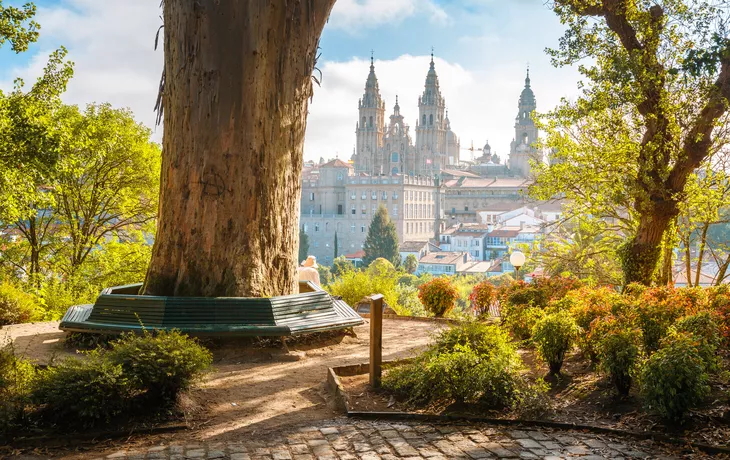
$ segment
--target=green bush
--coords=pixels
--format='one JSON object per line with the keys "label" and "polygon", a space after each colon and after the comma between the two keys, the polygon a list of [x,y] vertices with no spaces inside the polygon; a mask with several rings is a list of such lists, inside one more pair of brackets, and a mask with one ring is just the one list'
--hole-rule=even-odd
{"label": "green bush", "polygon": [[37,298],[31,294],[25,292],[12,284],[4,281],[0,286],[0,326],[12,324],[40,321],[44,319],[44,312]]}
{"label": "green bush", "polygon": [[708,290],[708,309],[716,315],[718,323],[720,327],[722,337],[726,346],[730,346],[730,285],[722,285]]}
{"label": "green bush", "polygon": [[545,314],[543,309],[526,305],[516,305],[507,307],[501,309],[502,317],[502,323],[512,334],[515,339],[520,340],[529,340],[532,336],[532,332],[535,325]]}
{"label": "green bush", "polygon": [[641,342],[640,331],[618,325],[616,327],[612,327],[601,339],[598,349],[598,358],[602,369],[608,374],[618,393],[623,396],[628,395],[640,364],[641,352],[640,346]]}
{"label": "green bush", "polygon": [[427,317],[427,313],[420,301],[418,295],[419,290],[415,286],[402,284],[398,284],[395,288],[398,298],[397,304],[393,307],[399,315]]}
{"label": "green bush", "polygon": [[437,354],[452,352],[460,346],[467,346],[478,355],[487,357],[491,361],[496,362],[503,367],[519,367],[520,362],[516,346],[510,339],[509,335],[500,327],[475,321],[471,321],[442,330],[437,337],[431,348]]}
{"label": "green bush", "polygon": [[720,327],[712,314],[706,311],[682,318],[672,327],[676,332],[691,334],[698,343],[698,351],[709,371],[716,371],[718,367],[717,351],[721,343],[721,338]]}
{"label": "green bush", "polygon": [[533,341],[536,345],[539,356],[548,363],[551,374],[559,374],[566,354],[571,348],[578,334],[579,329],[569,312],[563,310],[549,314],[538,320],[533,329]]}
{"label": "green bush", "polygon": [[33,401],[41,407],[48,418],[54,421],[70,425],[79,424],[85,426],[91,426],[99,422],[109,422],[114,417],[128,410],[130,406],[130,401],[136,392],[134,382],[124,371],[121,365],[112,363],[100,352],[91,352],[83,359],[69,358],[40,372],[32,397]]}
{"label": "green bush", "polygon": [[389,369],[383,377],[383,387],[413,404],[447,404],[454,401],[476,403],[491,408],[511,408],[528,412],[544,406],[546,386],[538,384],[529,384],[519,373],[521,362],[514,346],[506,333],[495,326],[473,322],[444,330],[426,351],[412,362]]}
{"label": "green bush", "polygon": [[656,351],[661,341],[667,334],[669,329],[678,318],[697,312],[702,307],[702,303],[706,296],[700,293],[695,288],[677,289],[669,287],[656,287],[645,289],[638,300],[636,313],[638,324],[642,332],[645,350],[649,353]]}
{"label": "green bush", "polygon": [[399,296],[396,290],[397,277],[393,276],[380,276],[372,273],[361,271],[354,271],[346,273],[327,286],[326,288],[332,295],[341,297],[348,305],[354,306],[365,297],[374,294],[383,294],[386,303],[398,311],[398,303]]}
{"label": "green bush", "polygon": [[458,293],[448,278],[440,277],[420,286],[418,295],[421,302],[428,311],[437,317],[443,317],[454,308],[456,301],[458,297]]}
{"label": "green bush", "polygon": [[661,348],[650,357],[644,366],[641,376],[641,391],[648,407],[670,421],[680,421],[683,417],[687,410],[697,405],[709,394],[708,375],[706,371],[706,366],[699,351],[697,341],[689,334],[678,333],[663,339]]}
{"label": "green bush", "polygon": [[22,426],[27,414],[27,408],[30,402],[30,396],[37,374],[35,367],[27,361],[16,357],[13,349],[9,345],[0,349],[0,439],[5,434],[14,429]]}
{"label": "green bush", "polygon": [[127,334],[111,344],[111,348],[106,356],[107,360],[115,366],[119,366],[130,379],[142,390],[146,390],[151,398],[167,403],[175,400],[179,392],[188,388],[212,363],[211,352],[177,330],[151,333],[146,331],[141,335]]}

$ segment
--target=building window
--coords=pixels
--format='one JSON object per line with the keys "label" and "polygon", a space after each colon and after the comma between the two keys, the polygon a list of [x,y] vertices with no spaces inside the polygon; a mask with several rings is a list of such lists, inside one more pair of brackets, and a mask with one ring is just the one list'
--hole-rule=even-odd
{"label": "building window", "polygon": [[352,224],[351,225],[351,232],[354,233],[355,231],[355,227],[356,227],[354,223]]}
{"label": "building window", "polygon": [[433,115],[431,115],[433,114],[429,115],[429,124],[430,126],[433,125]]}
{"label": "building window", "polygon": [[398,205],[396,204],[394,205],[393,206],[393,214],[394,216],[398,216]]}
{"label": "building window", "polygon": [[338,174],[337,179],[338,181],[342,181],[343,180],[343,176],[342,174]]}
{"label": "building window", "polygon": [[312,192],[310,192],[309,196],[309,200],[312,201],[314,201],[315,197],[315,194]]}
{"label": "building window", "polygon": [[356,210],[355,206],[352,206],[351,210],[351,214],[354,215],[356,214]]}
{"label": "building window", "polygon": [[314,230],[316,232],[320,231],[319,230],[319,224],[317,223],[315,223]]}
{"label": "building window", "polygon": [[377,192],[373,191],[371,195],[372,196],[372,200],[377,200]]}
{"label": "building window", "polygon": [[356,200],[356,196],[355,192],[352,192],[351,195],[351,200]]}
{"label": "building window", "polygon": [[365,225],[361,226],[361,233],[365,233],[365,226],[363,226]]}
{"label": "building window", "polygon": [[361,214],[363,214],[363,215],[367,214],[367,209],[365,204],[363,204],[361,208]]}
{"label": "building window", "polygon": [[382,200],[387,200],[387,191],[383,191],[382,194]]}
{"label": "building window", "polygon": [[427,121],[426,120],[426,115],[424,114],[422,118],[422,125],[425,126],[426,126]]}
{"label": "building window", "polygon": [[367,198],[367,195],[365,191],[363,191],[362,194],[361,199],[364,200]]}
{"label": "building window", "polygon": [[399,161],[399,157],[397,152],[393,152],[391,158],[391,162],[396,163]]}
{"label": "building window", "polygon": [[371,115],[369,118],[369,128],[373,129],[373,118]]}
{"label": "building window", "polygon": [[376,214],[377,210],[377,206],[372,206],[372,215],[374,216]]}
{"label": "building window", "polygon": [[366,128],[366,117],[362,117],[362,121],[361,128]]}
{"label": "building window", "polygon": [[308,232],[308,226],[309,225],[305,224],[303,226],[303,232],[306,233]]}
{"label": "building window", "polygon": [[398,168],[397,167],[393,167],[391,171],[392,176],[393,175],[397,175],[399,172]]}
{"label": "building window", "polygon": [[344,212],[342,203],[337,205],[338,209],[337,214],[340,215],[342,215]]}

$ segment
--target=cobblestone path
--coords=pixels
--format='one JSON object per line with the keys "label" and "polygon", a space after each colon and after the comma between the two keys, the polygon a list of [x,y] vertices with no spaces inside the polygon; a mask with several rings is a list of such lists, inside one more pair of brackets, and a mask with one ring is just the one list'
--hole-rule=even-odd
{"label": "cobblestone path", "polygon": [[585,460],[635,458],[710,458],[698,453],[682,452],[675,447],[665,446],[651,442],[571,431],[506,427],[475,424],[465,425],[438,425],[419,423],[390,423],[348,420],[343,424],[324,424],[320,426],[303,428],[284,435],[222,443],[171,444],[141,449],[120,450],[100,457],[90,454],[87,458],[120,459],[132,460],[153,459],[181,460],[188,459],[270,460],[357,459],[365,460],[386,459],[500,459],[504,458],[541,459],[578,458]]}

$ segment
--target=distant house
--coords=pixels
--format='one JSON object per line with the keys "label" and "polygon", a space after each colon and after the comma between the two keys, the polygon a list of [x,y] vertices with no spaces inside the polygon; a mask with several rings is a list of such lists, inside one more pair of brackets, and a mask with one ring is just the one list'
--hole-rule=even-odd
{"label": "distant house", "polygon": [[405,261],[406,258],[411,254],[415,256],[417,260],[419,260],[431,251],[430,247],[432,247],[428,241],[407,241],[400,244],[399,248],[399,252],[401,257],[401,261]]}
{"label": "distant house", "polygon": [[365,250],[361,250],[354,253],[344,255],[345,259],[350,260],[348,261],[352,262],[355,267],[359,267],[363,265],[362,260],[365,255]]}
{"label": "distant house", "polygon": [[436,276],[443,275],[454,275],[461,271],[472,259],[468,252],[432,252],[423,257],[419,262],[417,274],[428,273]]}

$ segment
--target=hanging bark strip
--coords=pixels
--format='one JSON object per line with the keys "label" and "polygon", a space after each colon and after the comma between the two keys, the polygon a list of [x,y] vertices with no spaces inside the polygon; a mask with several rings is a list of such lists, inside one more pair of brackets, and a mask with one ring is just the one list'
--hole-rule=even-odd
{"label": "hanging bark strip", "polygon": [[183,296],[269,296],[293,293],[296,289],[296,265],[302,156],[308,101],[312,94],[312,76],[320,35],[335,0],[296,0],[265,2],[254,0],[164,0],[164,44],[165,54],[163,163],[158,229],[144,294]]}

